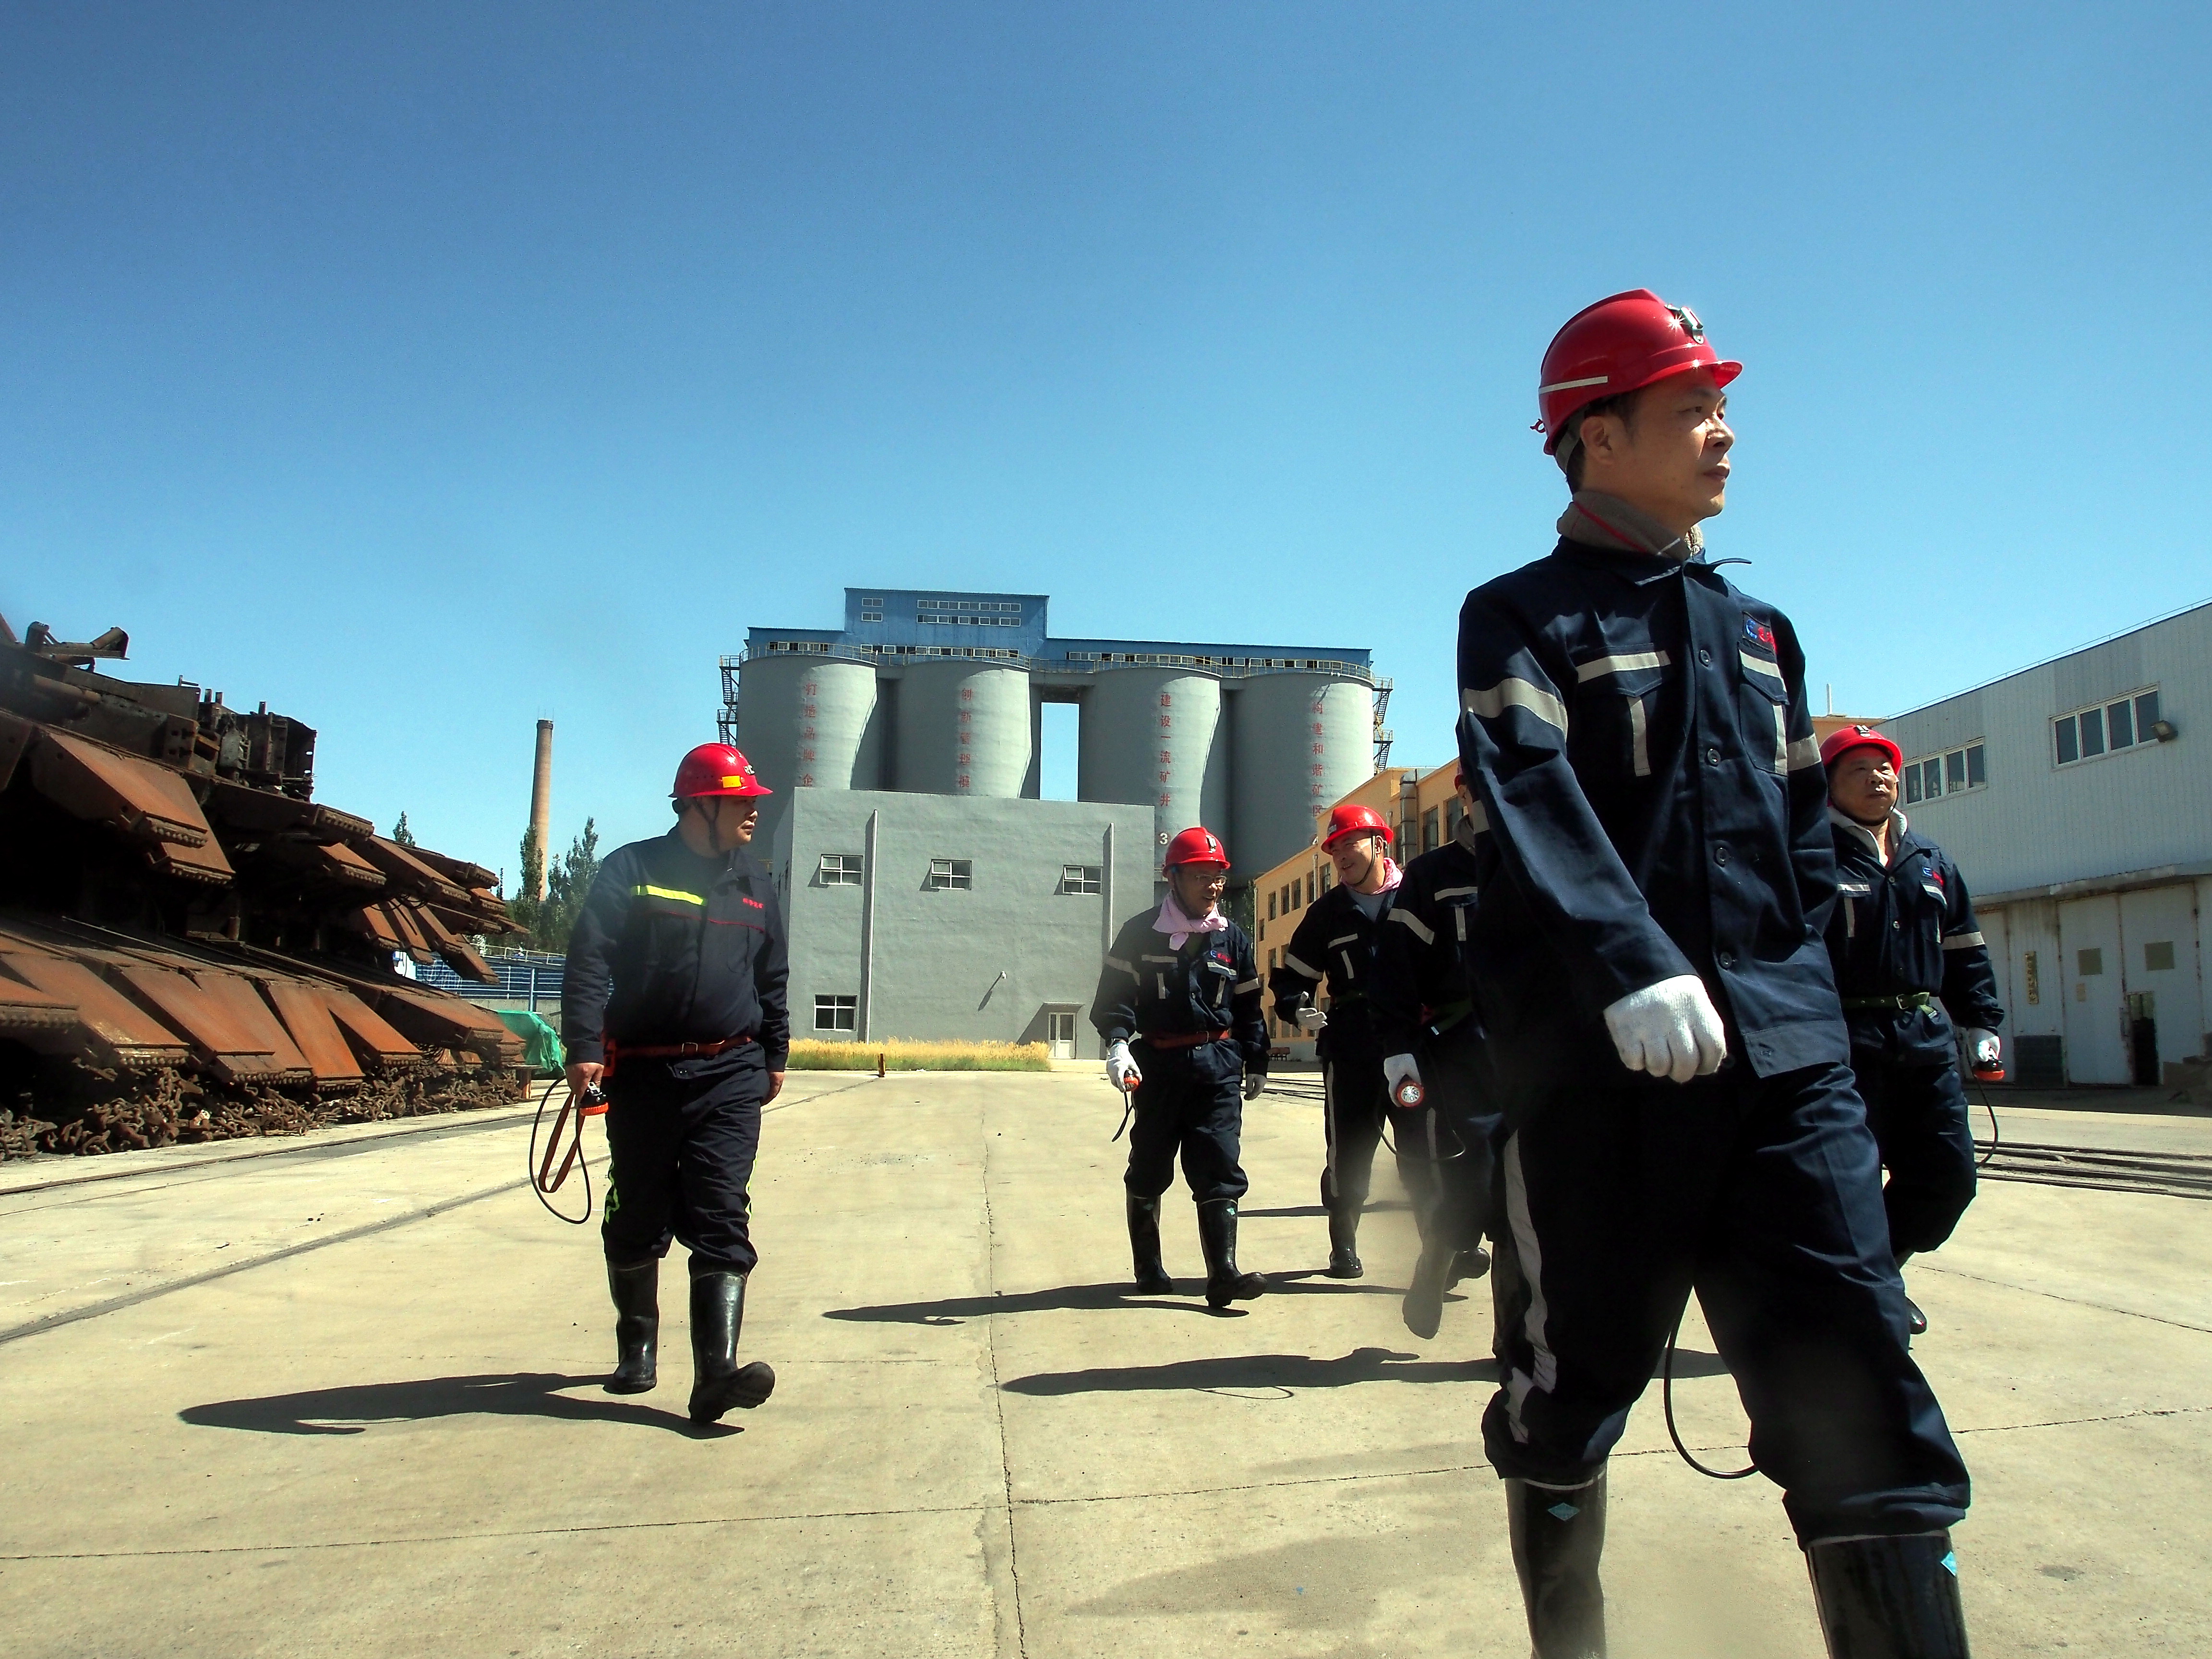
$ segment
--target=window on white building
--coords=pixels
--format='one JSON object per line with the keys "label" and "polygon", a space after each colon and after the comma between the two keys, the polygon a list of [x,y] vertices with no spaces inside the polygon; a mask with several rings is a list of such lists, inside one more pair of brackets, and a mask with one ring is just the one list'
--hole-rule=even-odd
{"label": "window on white building", "polygon": [[1063,875],[1060,890],[1062,894],[1097,894],[1102,891],[1103,878],[1103,866],[1070,865],[1063,866]]}
{"label": "window on white building", "polygon": [[814,1029],[818,1031],[852,1032],[857,1029],[857,995],[818,995],[815,997]]}
{"label": "window on white building", "polygon": [[2156,728],[2160,722],[2159,690],[2154,688],[2118,700],[2063,715],[2053,722],[2054,750],[2057,764],[2065,766],[2158,741]]}
{"label": "window on white building", "polygon": [[862,884],[862,862],[860,855],[851,854],[823,854],[819,860],[819,883],[825,886],[845,885],[858,886]]}
{"label": "window on white building", "polygon": [[1906,805],[1986,787],[1985,745],[1978,741],[1947,752],[1908,762],[1900,780]]}
{"label": "window on white building", "polygon": [[934,858],[930,860],[927,886],[935,890],[972,890],[973,860],[962,859]]}

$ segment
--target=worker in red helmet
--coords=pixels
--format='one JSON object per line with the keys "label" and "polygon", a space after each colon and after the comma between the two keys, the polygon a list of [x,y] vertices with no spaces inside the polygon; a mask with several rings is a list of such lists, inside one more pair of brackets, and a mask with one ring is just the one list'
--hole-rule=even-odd
{"label": "worker in red helmet", "polygon": [[1132,1111],[1125,1204],[1137,1289],[1146,1294],[1172,1294],[1176,1287],[1164,1264],[1159,1231],[1160,1200],[1172,1182],[1177,1152],[1194,1202],[1206,1273],[1206,1298],[1216,1310],[1262,1295],[1267,1281],[1237,1266],[1238,1204],[1249,1185],[1241,1164],[1242,1105],[1264,1086],[1269,1046],[1261,1009],[1261,981],[1250,939],[1219,908],[1231,863],[1219,837],[1200,825],[1174,836],[1162,862],[1167,892],[1158,910],[1146,909],[1122,926],[1105,958],[1090,1018],[1105,1045],[1108,1079],[1123,1092]]}
{"label": "worker in red helmet", "polygon": [[578,1093],[605,1085],[610,1163],[601,1233],[617,1317],[617,1364],[606,1389],[624,1395],[657,1386],[658,1266],[674,1239],[688,1246],[694,1377],[689,1415],[702,1424],[767,1400],[775,1380],[768,1364],[737,1362],[747,1279],[757,1260],[749,1233],[749,1186],[763,1105],[781,1089],[789,1046],[786,933],[771,877],[749,848],[766,788],[736,748],[711,743],[684,756],[672,792],[677,823],[665,836],[620,847],[605,860],[573,927],[563,981],[562,1025],[569,1086]]}
{"label": "worker in red helmet", "polygon": [[1401,878],[1389,851],[1395,837],[1386,820],[1369,805],[1347,803],[1332,808],[1320,838],[1335,879],[1306,907],[1270,975],[1276,1018],[1315,1038],[1322,1068],[1325,1158],[1319,1188],[1329,1229],[1328,1276],[1346,1279],[1362,1278],[1365,1267],[1357,1249],[1360,1220],[1370,1188],[1373,1159],[1388,1118],[1399,1120],[1393,1137],[1400,1170],[1425,1234],[1430,1210],[1429,1170],[1414,1158],[1413,1112],[1399,1112],[1391,1101],[1372,1006],[1376,941]]}
{"label": "worker in red helmet", "polygon": [[1538,1654],[1605,1652],[1601,1557],[1607,1455],[1668,1346],[1692,1287],[1751,1419],[1753,1462],[1783,1488],[1831,1652],[1965,1659],[1966,1637],[1948,1530],[1966,1513],[1970,1481],[1934,1394],[1910,1354],[1905,1290],[1889,1248],[1877,1146],[1868,1127],[1823,933],[1837,895],[1826,786],[1806,702],[1804,659],[1787,616],[1735,587],[1705,556],[1700,526],[1723,510],[1735,459],[1727,393],[1741,367],[1715,351],[1697,314],[1642,289],[1606,298],[1571,319],[1546,351],[1537,392],[1545,442],[1572,492],[1550,553],[1470,592],[1459,623],[1460,750],[1500,866],[1477,902],[1470,945],[1487,1051],[1508,1130],[1501,1152],[1506,1238],[1517,1263],[1502,1321],[1504,1382],[1484,1416],[1485,1449],[1505,1483],[1510,1536]]}
{"label": "worker in red helmet", "polygon": [[[1975,1194],[1977,1158],[1958,1060],[1961,1039],[1976,1068],[1993,1072],[2002,1061],[1998,1030],[2003,1019],[1992,967],[1962,874],[1941,848],[1914,829],[1897,805],[1903,755],[1894,742],[1870,726],[1857,725],[1838,729],[1822,745],[1840,895],[1825,933],[1850,1034],[1852,1066],[1887,1176],[1884,1194],[1891,1244],[1898,1264],[1946,1242]],[[1926,1331],[1926,1316],[1908,1298],[1908,1319],[1914,1335]]]}

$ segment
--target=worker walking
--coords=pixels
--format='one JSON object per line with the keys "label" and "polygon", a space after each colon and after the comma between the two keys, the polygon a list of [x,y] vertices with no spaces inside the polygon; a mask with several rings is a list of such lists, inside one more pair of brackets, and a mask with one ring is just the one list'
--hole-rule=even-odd
{"label": "worker walking", "polygon": [[1602,1654],[1605,1466],[1693,1290],[1751,1420],[1752,1461],[1783,1489],[1832,1655],[1963,1658],[1967,1648],[1948,1530],[1967,1508],[1969,1480],[1935,1395],[1908,1352],[1905,1303],[1882,1207],[1878,1152],[1858,1097],[1823,930],[1837,891],[1825,780],[1805,702],[1803,659],[1790,620],[1705,563],[1698,524],[1723,509],[1734,441],[1723,393],[1741,367],[1717,357],[1695,314],[1643,289],[1605,299],[1572,318],[1547,350],[1538,391],[1546,442],[1574,492],[1553,552],[1469,593],[1460,622],[1461,752],[1502,867],[1477,900],[1469,945],[1486,1036],[1509,1133],[1502,1151],[1504,1207],[1518,1269],[1503,1384],[1485,1413],[1484,1443],[1506,1487],[1510,1538],[1540,1659]]}
{"label": "worker walking", "polygon": [[[1341,805],[1332,810],[1321,843],[1337,879],[1307,908],[1273,973],[1271,985],[1277,1018],[1314,1036],[1322,1067],[1325,1155],[1319,1190],[1330,1229],[1329,1277],[1349,1279],[1364,1274],[1357,1244],[1361,1215],[1370,1193],[1372,1164],[1390,1106],[1370,994],[1374,988],[1376,941],[1401,879],[1400,869],[1389,855],[1393,834],[1380,813],[1364,805]],[[1420,1215],[1422,1174],[1411,1172],[1401,1152],[1400,1164]],[[1330,1000],[1325,1012],[1316,1003],[1324,982]]]}
{"label": "worker walking", "polygon": [[[1945,1243],[1975,1194],[1975,1152],[1959,1066],[1958,1042],[1962,1036],[1978,1070],[2000,1064],[2002,1011],[1997,1001],[1995,975],[1964,878],[1942,848],[1914,830],[1896,805],[1902,752],[1890,738],[1863,724],[1836,731],[1822,745],[1838,877],[1838,901],[1827,923],[1826,940],[1850,1034],[1851,1065],[1888,1177],[1883,1196],[1896,1262]],[[1909,1323],[1915,1335],[1926,1330],[1925,1315],[1908,1299]]]}
{"label": "worker walking", "polygon": [[1454,780],[1462,812],[1449,840],[1407,862],[1378,940],[1370,1003],[1385,1080],[1395,1103],[1410,1083],[1419,1093],[1418,1107],[1399,1114],[1396,1142],[1401,1170],[1410,1163],[1421,1171],[1429,1209],[1421,1224],[1422,1250],[1401,1307],[1406,1325],[1418,1336],[1431,1339],[1439,1328],[1444,1293],[1464,1279],[1480,1277],[1491,1266],[1482,1241],[1488,1230],[1500,1122],[1470,970],[1471,924],[1487,862],[1495,866],[1495,854],[1482,845],[1480,831],[1486,821],[1462,771]]}
{"label": "worker walking", "polygon": [[1261,1011],[1261,981],[1249,939],[1218,907],[1230,866],[1223,843],[1207,830],[1196,826],[1174,836],[1163,863],[1169,891],[1158,910],[1144,912],[1123,925],[1106,957],[1090,1018],[1107,1045],[1108,1078],[1127,1097],[1133,1115],[1126,1175],[1126,1212],[1138,1290],[1170,1295],[1176,1287],[1164,1266],[1159,1231],[1160,1198],[1172,1183],[1177,1153],[1194,1201],[1206,1271],[1206,1299],[1216,1310],[1262,1295],[1266,1280],[1237,1267],[1237,1205],[1249,1184],[1241,1164],[1242,1104],[1264,1086],[1269,1046]]}
{"label": "worker walking", "polygon": [[757,1259],[749,1232],[749,1185],[763,1106],[781,1089],[789,1045],[785,931],[769,873],[749,849],[764,787],[738,750],[719,743],[693,748],[678,765],[672,795],[678,823],[667,836],[623,846],[605,860],[573,929],[562,1010],[570,1086],[578,1092],[605,1084],[610,1169],[601,1231],[617,1318],[618,1362],[607,1389],[637,1394],[657,1385],[658,1265],[674,1238],[689,1247],[694,1381],[688,1413],[702,1424],[766,1401],[775,1382],[769,1364],[736,1362],[748,1277]]}

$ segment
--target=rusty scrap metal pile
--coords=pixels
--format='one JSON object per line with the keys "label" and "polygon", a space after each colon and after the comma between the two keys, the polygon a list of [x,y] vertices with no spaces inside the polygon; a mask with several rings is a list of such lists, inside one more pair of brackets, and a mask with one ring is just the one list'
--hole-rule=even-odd
{"label": "rusty scrap metal pile", "polygon": [[70,644],[36,623],[21,638],[0,618],[0,1158],[45,1152],[96,1152],[273,1132],[515,1100],[527,1085],[520,1042],[490,1012],[393,972],[393,954],[442,958],[466,979],[496,982],[471,939],[514,932],[490,871],[378,836],[370,822],[312,799],[314,731],[281,714],[240,712],[195,686],[130,684],[93,671],[94,660],[125,656],[122,630]]}

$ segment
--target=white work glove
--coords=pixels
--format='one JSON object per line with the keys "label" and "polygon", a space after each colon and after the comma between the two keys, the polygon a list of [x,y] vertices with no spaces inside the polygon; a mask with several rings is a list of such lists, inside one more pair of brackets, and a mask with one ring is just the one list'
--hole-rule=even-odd
{"label": "white work glove", "polygon": [[2002,1051],[2000,1040],[1996,1033],[1980,1028],[1967,1028],[1962,1032],[1973,1066],[1985,1069],[1999,1064]]}
{"label": "white work glove", "polygon": [[1125,1040],[1116,1040],[1110,1044],[1106,1055],[1106,1073],[1109,1081],[1118,1090],[1125,1091],[1141,1085],[1141,1073],[1133,1060]]}
{"label": "white work glove", "polygon": [[1247,1071],[1243,1080],[1243,1098],[1249,1101],[1255,1098],[1264,1091],[1267,1076],[1265,1073]]}
{"label": "white work glove", "polygon": [[1401,1084],[1409,1080],[1418,1085],[1423,1084],[1415,1058],[1408,1053],[1387,1056],[1382,1063],[1388,1096],[1394,1105],[1397,1103],[1398,1091]]}
{"label": "white work glove", "polygon": [[1316,1036],[1328,1026],[1328,1018],[1326,1012],[1309,1006],[1299,1008],[1295,1017],[1297,1024],[1307,1036]]}
{"label": "white work glove", "polygon": [[1698,976],[1684,974],[1625,996],[1604,1010],[1604,1021],[1625,1067],[1681,1083],[1716,1072],[1727,1054],[1723,1024]]}

